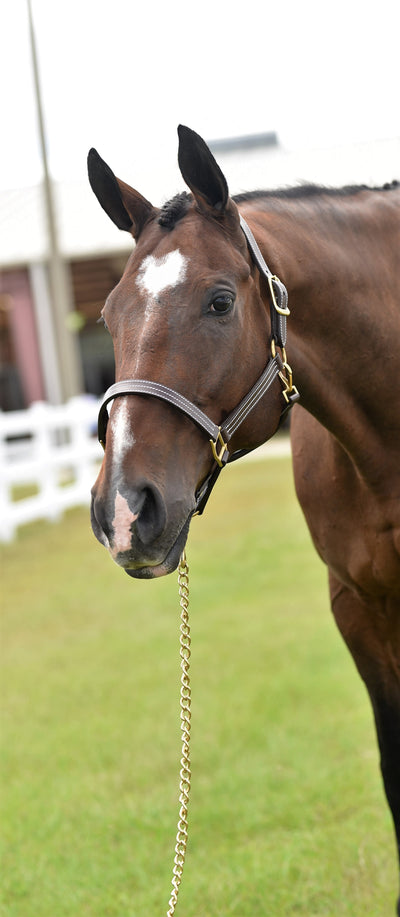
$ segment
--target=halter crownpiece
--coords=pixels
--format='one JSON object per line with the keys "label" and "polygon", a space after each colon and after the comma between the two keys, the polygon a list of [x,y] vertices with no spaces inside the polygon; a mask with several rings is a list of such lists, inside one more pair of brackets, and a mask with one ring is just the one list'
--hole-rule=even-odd
{"label": "halter crownpiece", "polygon": [[[246,448],[229,454],[228,445],[234,434],[270,388],[278,376],[283,387],[282,392],[285,404],[281,412],[280,423],[293,405],[300,397],[297,388],[293,385],[292,371],[286,359],[286,349],[287,317],[290,313],[288,307],[288,294],[285,286],[279,278],[272,274],[246,221],[240,215],[240,226],[245,235],[251,256],[268,285],[270,297],[271,337],[271,355],[262,374],[245,397],[220,425],[215,424],[206,414],[184,396],[176,391],[159,383],[147,380],[123,380],[110,386],[106,392],[99,411],[98,424],[98,439],[105,450],[108,415],[107,404],[117,397],[132,394],[140,394],[156,397],[171,404],[185,414],[202,430],[209,436],[214,462],[214,466],[196,494],[196,502],[195,513],[202,513],[221,469],[228,463],[236,460],[252,450]],[[276,350],[278,346],[283,356]]]}

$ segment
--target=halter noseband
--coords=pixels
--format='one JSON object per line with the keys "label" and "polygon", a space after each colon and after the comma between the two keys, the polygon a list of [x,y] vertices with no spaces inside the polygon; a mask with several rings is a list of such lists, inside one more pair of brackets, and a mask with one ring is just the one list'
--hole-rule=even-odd
{"label": "halter noseband", "polygon": [[[249,250],[253,260],[268,284],[270,297],[271,335],[271,355],[263,372],[251,389],[238,405],[218,427],[204,412],[182,395],[174,390],[159,383],[142,379],[120,381],[110,386],[106,392],[100,408],[98,420],[98,438],[104,450],[108,417],[107,404],[117,397],[129,394],[141,394],[156,397],[171,404],[185,414],[209,436],[214,462],[213,468],[196,493],[196,504],[194,512],[201,515],[221,469],[228,463],[236,460],[252,450],[242,449],[230,454],[227,446],[236,431],[266,393],[278,375],[283,386],[282,393],[285,402],[281,412],[280,423],[295,402],[299,400],[299,394],[292,380],[292,371],[286,360],[286,319],[289,314],[287,289],[279,278],[272,274],[263,257],[254,236],[244,219],[240,215],[240,224],[246,238]],[[276,347],[280,348],[282,355],[277,351]]]}

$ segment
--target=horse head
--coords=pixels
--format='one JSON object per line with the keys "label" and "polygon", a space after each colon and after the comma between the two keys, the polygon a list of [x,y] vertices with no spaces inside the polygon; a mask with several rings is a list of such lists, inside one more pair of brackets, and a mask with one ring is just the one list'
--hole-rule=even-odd
{"label": "horse head", "polygon": [[[132,234],[136,243],[121,279],[107,300],[101,315],[113,339],[117,381],[145,379],[182,396],[219,428],[260,376],[270,356],[271,322],[265,281],[252,260],[234,200],[230,198],[226,179],[204,141],[194,131],[179,127],[179,168],[191,193],[180,194],[159,210],[132,188],[117,178],[94,150],[89,151],[89,180],[98,200],[117,227]],[[143,392],[114,396],[108,419],[103,463],[92,493],[92,526],[97,539],[108,548],[114,560],[133,577],[150,578],[171,572],[178,564],[203,482],[209,480],[218,458],[202,428],[172,402]],[[282,384],[276,373],[267,395],[260,398],[235,429],[229,443],[229,455],[253,449],[273,435],[279,424],[282,408]]]}

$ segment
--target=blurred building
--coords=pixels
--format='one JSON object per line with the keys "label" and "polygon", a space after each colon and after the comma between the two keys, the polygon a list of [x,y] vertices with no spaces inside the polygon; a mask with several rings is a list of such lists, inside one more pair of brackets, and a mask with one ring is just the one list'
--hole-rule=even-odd
{"label": "blurred building", "polygon": [[[99,396],[114,380],[114,364],[111,338],[97,322],[104,301],[120,278],[133,244],[130,234],[119,232],[100,208],[87,182],[65,182],[53,186],[58,243],[61,256],[61,281],[67,302],[61,313],[56,297],[51,293],[48,234],[43,188],[37,187],[0,191],[0,408],[6,410],[22,408],[41,398],[57,404],[81,390]],[[281,148],[274,133],[211,142],[210,146],[227,177],[231,193],[258,188],[269,188],[307,181],[336,185],[351,183],[382,184],[399,176],[397,170],[400,142],[396,140],[339,147],[335,150],[288,153]],[[183,183],[175,166],[164,170],[158,162],[156,175],[143,192],[153,189],[153,203],[158,205],[183,188]],[[72,352],[73,360],[63,365],[63,349]],[[125,175],[123,179],[134,182],[134,176]]]}
{"label": "blurred building", "polygon": [[[59,403],[84,390],[99,396],[114,379],[114,363],[111,339],[97,323],[105,299],[120,277],[132,246],[131,236],[120,233],[110,222],[111,232],[91,191],[79,184],[55,185],[55,207],[61,255],[62,282],[67,300],[67,314],[60,329],[57,325],[57,298],[52,293],[44,203],[40,186],[0,192],[0,408],[6,410],[22,408],[37,400]],[[62,351],[71,348],[75,359],[63,373]]]}

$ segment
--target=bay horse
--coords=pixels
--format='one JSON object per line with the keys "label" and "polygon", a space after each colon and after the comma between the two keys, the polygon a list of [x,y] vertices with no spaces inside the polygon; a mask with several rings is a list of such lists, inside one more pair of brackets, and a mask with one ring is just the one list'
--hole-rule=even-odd
{"label": "bay horse", "polygon": [[92,493],[92,524],[95,535],[129,576],[151,579],[176,569],[194,513],[201,512],[223,465],[265,442],[275,433],[285,412],[302,395],[292,414],[291,437],[296,491],[318,553],[328,567],[331,603],[334,617],[368,691],[374,713],[385,790],[400,845],[400,408],[400,188],[397,182],[379,189],[359,187],[336,189],[306,186],[275,192],[253,192],[230,198],[226,179],[205,142],[191,129],[180,125],[178,163],[188,190],[159,208],[117,177],[93,149],[88,158],[90,184],[103,208],[119,229],[132,233],[136,243],[120,281],[109,297],[101,314],[114,342],[117,382],[107,392],[99,417],[99,431],[106,453]]}

